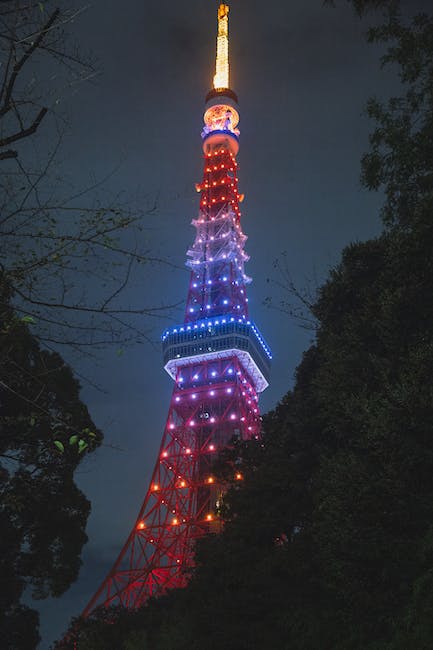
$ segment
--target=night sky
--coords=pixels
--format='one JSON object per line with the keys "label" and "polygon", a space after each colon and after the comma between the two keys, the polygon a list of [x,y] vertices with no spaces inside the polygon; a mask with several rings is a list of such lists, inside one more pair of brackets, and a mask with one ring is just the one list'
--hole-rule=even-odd
{"label": "night sky", "polygon": [[[364,35],[369,21],[360,21],[346,1],[340,0],[336,9],[323,8],[321,0],[232,0],[230,18],[232,88],[239,94],[241,141],[239,161],[240,192],[244,192],[243,229],[249,238],[245,247],[251,258],[245,271],[254,278],[249,288],[250,314],[274,351],[271,385],[261,398],[262,413],[272,408],[293,384],[294,371],[313,336],[285,315],[262,304],[269,295],[277,302],[282,298],[273,262],[284,252],[292,278],[299,287],[320,284],[346,244],[378,234],[381,197],[362,190],[359,183],[360,157],[368,147],[368,134],[372,127],[363,112],[366,99],[373,94],[386,97],[398,87],[392,71],[380,69],[378,48],[365,43]],[[153,252],[182,267],[195,232],[189,223],[198,213],[198,196],[193,186],[202,176],[201,128],[205,93],[210,89],[214,70],[217,2],[197,0],[187,2],[132,0],[105,0],[88,9],[73,26],[83,51],[92,52],[100,62],[101,74],[92,84],[79,85],[68,104],[70,129],[62,151],[63,165],[78,188],[115,171],[106,184],[107,194],[121,193],[122,200],[151,206],[156,199],[157,209],[149,218],[145,236]],[[93,503],[80,579],[62,599],[41,603],[42,650],[65,630],[71,617],[80,613],[109,570],[128,534],[147,489],[163,430],[173,384],[162,368],[159,335],[166,326],[182,320],[181,308],[170,313],[171,318],[142,322],[155,343],[128,348],[120,358],[112,348],[97,360],[80,360],[79,371],[103,387],[104,393],[84,383],[82,396],[108,445],[118,445],[122,451],[104,447],[83,463],[76,480]],[[127,299],[139,306],[177,303],[186,299],[189,272],[151,265],[135,277]]]}

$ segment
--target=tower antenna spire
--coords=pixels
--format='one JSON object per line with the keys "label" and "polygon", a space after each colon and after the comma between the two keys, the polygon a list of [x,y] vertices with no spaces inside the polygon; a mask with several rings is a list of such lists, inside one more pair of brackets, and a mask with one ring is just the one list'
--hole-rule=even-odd
{"label": "tower antenna spire", "polygon": [[229,87],[229,77],[230,73],[229,64],[229,26],[228,21],[229,5],[225,3],[220,3],[218,10],[218,29],[217,42],[216,65],[216,71],[214,76],[213,85],[215,90],[228,89]]}

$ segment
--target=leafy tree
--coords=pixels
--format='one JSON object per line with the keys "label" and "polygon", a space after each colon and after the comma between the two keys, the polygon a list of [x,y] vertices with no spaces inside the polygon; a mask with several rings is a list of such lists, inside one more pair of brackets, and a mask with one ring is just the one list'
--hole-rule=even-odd
{"label": "leafy tree", "polygon": [[73,478],[74,471],[84,456],[100,444],[101,434],[94,426],[86,408],[79,398],[79,386],[70,369],[58,354],[42,349],[30,332],[27,323],[20,319],[8,305],[10,291],[3,278],[0,287],[0,517],[2,533],[0,537],[0,581],[2,585],[0,624],[0,637],[8,650],[35,648],[38,640],[36,612],[22,605],[20,601],[25,589],[29,588],[35,599],[61,595],[78,576],[82,546],[86,541],[85,527],[90,508],[89,502],[75,484]]}

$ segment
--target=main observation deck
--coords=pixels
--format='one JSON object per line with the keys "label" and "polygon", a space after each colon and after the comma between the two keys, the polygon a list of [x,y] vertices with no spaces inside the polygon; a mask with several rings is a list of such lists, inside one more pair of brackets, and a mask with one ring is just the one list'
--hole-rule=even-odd
{"label": "main observation deck", "polygon": [[256,326],[250,321],[237,320],[233,318],[218,318],[211,320],[207,319],[193,324],[178,326],[164,332],[163,339],[163,352],[164,368],[174,380],[180,367],[193,363],[236,356],[254,381],[257,392],[262,392],[269,385],[270,365],[272,357],[271,352]]}

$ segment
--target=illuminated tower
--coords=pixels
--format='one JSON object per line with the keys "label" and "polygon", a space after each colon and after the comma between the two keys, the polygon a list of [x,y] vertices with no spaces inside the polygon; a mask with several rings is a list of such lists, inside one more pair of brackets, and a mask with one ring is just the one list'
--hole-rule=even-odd
{"label": "illuminated tower", "polygon": [[258,329],[249,319],[246,286],[251,280],[244,273],[244,263],[249,259],[244,250],[246,238],[241,229],[239,204],[243,197],[239,195],[236,158],[239,148],[237,96],[229,87],[228,30],[229,5],[221,4],[218,10],[217,58],[213,89],[207,94],[202,137],[204,157],[203,181],[195,187],[201,194],[199,216],[192,222],[196,230],[195,240],[189,251],[187,264],[191,272],[184,322],[163,333],[163,353],[165,369],[174,381],[174,388],[158,458],[145,499],[131,532],[111,571],[84,611],[85,616],[98,606],[122,605],[129,608],[140,607],[151,596],[159,595],[172,588],[185,586],[194,561],[194,541],[208,532],[217,532],[220,527],[218,512],[222,489],[213,473],[213,467],[220,451],[236,438],[248,439],[259,436],[260,428],[258,394],[268,386],[271,354]]}

